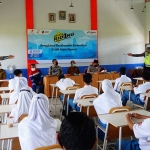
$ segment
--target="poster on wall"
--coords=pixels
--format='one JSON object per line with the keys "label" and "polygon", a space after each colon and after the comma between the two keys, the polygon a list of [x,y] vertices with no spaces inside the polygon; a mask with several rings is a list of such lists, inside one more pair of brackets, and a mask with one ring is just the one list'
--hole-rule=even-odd
{"label": "poster on wall", "polygon": [[94,59],[98,58],[97,45],[97,31],[95,30],[47,30],[29,29],[28,32],[28,61],[33,60],[37,62],[38,63],[50,63],[54,58],[58,60],[60,61],[58,62],[66,63],[71,61],[69,60],[74,60],[80,62],[90,62]]}

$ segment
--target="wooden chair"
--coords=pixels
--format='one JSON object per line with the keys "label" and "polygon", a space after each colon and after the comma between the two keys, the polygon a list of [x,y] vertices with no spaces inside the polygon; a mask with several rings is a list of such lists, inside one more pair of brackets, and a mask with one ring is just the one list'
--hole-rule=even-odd
{"label": "wooden chair", "polygon": [[[117,128],[112,125],[107,123],[106,125],[106,129],[105,129],[101,126],[98,124],[96,130],[97,128],[96,133],[97,131],[97,138],[98,140],[98,129],[99,129],[103,131],[105,133],[103,145],[103,150],[106,150],[107,146],[107,142],[109,139],[109,141],[114,139],[118,139],[119,133],[119,128]],[[122,107],[115,107],[111,109],[110,109],[109,113],[117,113],[126,111],[130,111],[130,107],[129,106],[126,106]],[[122,137],[127,137],[132,136],[134,135],[133,130],[132,132],[128,126],[126,126],[122,128]],[[97,142],[97,149],[100,148],[101,150],[100,144],[99,146]]]}
{"label": "wooden chair", "polygon": [[[80,106],[80,112],[82,112],[86,114],[90,117],[97,117],[97,114],[94,107],[95,106],[87,107]],[[84,95],[80,98],[82,99],[95,98],[99,97],[98,96],[97,94],[93,94],[89,95]]]}
{"label": "wooden chair", "polygon": [[18,120],[18,122],[21,122],[24,118],[28,116],[28,114],[24,114],[20,116]]}
{"label": "wooden chair", "polygon": [[13,139],[12,140],[12,150],[21,150],[20,141],[19,143],[19,138],[15,138]]}
{"label": "wooden chair", "polygon": [[45,146],[45,147],[36,148],[35,150],[56,150],[54,149],[59,150],[63,150],[60,145],[56,144],[58,145]]}
{"label": "wooden chair", "polygon": [[[139,108],[141,108],[145,110],[150,110],[150,98],[145,96],[144,99],[145,103],[144,106],[133,103],[133,106],[135,106]],[[146,92],[146,93],[150,93],[150,89],[149,88]]]}
{"label": "wooden chair", "polygon": [[[123,82],[123,84],[122,82],[120,86],[132,86],[132,83],[130,82]],[[123,91],[120,87],[120,93],[122,97]]]}

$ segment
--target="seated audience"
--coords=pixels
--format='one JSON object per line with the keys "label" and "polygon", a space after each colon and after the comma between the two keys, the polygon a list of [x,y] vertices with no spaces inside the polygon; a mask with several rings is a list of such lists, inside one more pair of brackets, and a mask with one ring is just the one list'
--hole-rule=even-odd
{"label": "seated audience", "polygon": [[64,150],[94,150],[94,148],[96,144],[96,134],[94,121],[91,119],[85,114],[78,112],[72,112],[64,119],[61,125],[60,131],[57,138],[59,143]]}
{"label": "seated audience", "polygon": [[[58,80],[59,80],[56,84],[60,90],[66,90],[67,87],[74,86],[75,82],[69,78],[65,78],[65,76],[64,75],[60,75],[58,78]],[[60,96],[60,100],[63,100],[64,95],[63,94]]]}
{"label": "seated audience", "polygon": [[58,76],[62,74],[62,68],[58,65],[58,61],[55,59],[52,60],[53,65],[49,68],[49,74],[53,76]]}
{"label": "seated audience", "polygon": [[42,85],[43,83],[43,76],[40,70],[36,68],[36,65],[35,64],[31,64],[31,70],[29,74],[30,79],[32,82],[32,88],[35,93],[36,91],[36,86],[38,85]]}
{"label": "seated audience", "polygon": [[94,61],[88,68],[87,73],[91,73],[92,74],[93,73],[100,72],[100,68],[99,65],[98,60],[94,60]]}
{"label": "seated audience", "polygon": [[78,75],[80,73],[79,69],[76,65],[76,63],[73,59],[71,62],[71,67],[68,68],[67,73],[67,74],[74,75]]}
{"label": "seated audience", "polygon": [[[135,92],[131,92],[130,96],[130,100],[135,103],[140,105],[144,106],[144,95],[141,93],[145,93],[149,88],[150,90],[150,73],[146,71],[144,72],[143,73],[143,79],[145,83],[140,85],[136,87],[133,87],[133,91]],[[129,99],[129,91],[124,90],[123,92],[122,99],[122,103],[124,107]]]}
{"label": "seated audience", "polygon": [[126,76],[126,68],[125,67],[121,67],[119,71],[121,76],[121,77],[116,79],[114,89],[116,90],[114,91],[120,92],[120,88],[119,87],[122,83],[127,82],[131,82],[131,79],[130,78]]}
{"label": "seated audience", "polygon": [[91,87],[92,79],[92,75],[90,73],[86,73],[88,74],[83,75],[83,80],[85,85],[84,87],[79,89],[76,91],[74,99],[74,100],[72,98],[71,100],[71,97],[69,100],[69,104],[72,108],[73,110],[80,111],[80,107],[74,102],[76,101],[73,101],[76,100],[82,99],[80,98],[85,95],[97,94],[98,96],[98,89],[92,86]]}
{"label": "seated audience", "polygon": [[14,89],[10,96],[9,103],[10,104],[15,104],[17,102],[19,95],[20,90],[24,87],[28,86],[27,79],[24,77],[18,77],[20,78],[16,78],[15,81]]}
{"label": "seated audience", "polygon": [[26,117],[19,123],[18,128],[18,134],[21,147],[22,150],[33,150],[38,147],[46,146],[56,144],[56,135],[57,123],[49,114],[49,101],[47,97],[43,94],[37,94],[32,98],[29,110],[28,116]]}
{"label": "seated audience", "polygon": [[18,122],[19,117],[24,114],[28,114],[31,101],[34,93],[33,92],[31,88],[27,86],[25,87],[23,87],[20,91],[18,99],[17,107],[15,107],[12,111],[10,115],[11,116],[9,117],[14,119],[14,122]]}
{"label": "seated audience", "polygon": [[[102,89],[104,93],[100,95],[97,99],[95,99],[93,103],[94,105],[95,111],[96,109],[97,114],[104,114],[109,113],[110,109],[114,107],[118,107],[122,106],[122,102],[120,96],[120,94],[116,92],[115,91],[113,88],[112,84],[109,80],[105,79],[102,83]],[[99,119],[98,122],[103,128],[106,128],[106,124],[107,122],[105,120]],[[100,130],[99,129],[98,135],[99,139],[104,140],[104,135],[106,134]]]}
{"label": "seated audience", "polygon": [[[150,143],[149,145],[150,139],[150,116],[146,116],[134,113],[132,114],[127,114],[126,117],[128,125],[131,130],[133,130],[134,134],[137,139],[133,140],[122,140],[121,143],[121,150],[150,150]],[[144,121],[136,124],[135,125],[132,121],[132,117],[139,119],[145,119]],[[117,150],[118,150],[119,142],[116,143]]]}
{"label": "seated audience", "polygon": [[6,79],[6,73],[4,69],[3,70],[0,62],[0,80],[2,80]]}
{"label": "seated audience", "polygon": [[22,77],[22,71],[20,69],[16,69],[15,71],[14,69],[14,78],[9,80],[9,86],[8,84],[10,91],[14,90],[14,87],[16,83],[17,79],[19,79],[19,77]]}

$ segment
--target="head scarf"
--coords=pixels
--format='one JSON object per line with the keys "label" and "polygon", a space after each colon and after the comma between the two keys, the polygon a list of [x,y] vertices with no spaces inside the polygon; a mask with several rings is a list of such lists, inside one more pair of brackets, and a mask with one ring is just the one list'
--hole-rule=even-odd
{"label": "head scarf", "polygon": [[28,114],[31,101],[33,96],[33,92],[31,88],[27,86],[23,88],[20,90],[20,91],[18,99],[17,107],[13,109],[10,115],[10,116],[14,118],[14,122],[17,122],[20,116],[24,114]]}

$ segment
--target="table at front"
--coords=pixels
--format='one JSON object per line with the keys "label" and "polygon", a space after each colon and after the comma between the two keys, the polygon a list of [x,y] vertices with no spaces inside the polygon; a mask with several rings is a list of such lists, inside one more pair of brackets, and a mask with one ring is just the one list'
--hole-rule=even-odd
{"label": "table at front", "polygon": [[69,96],[67,98],[67,115],[68,115],[69,101],[70,95],[74,95],[76,91],[77,90],[60,90],[60,93],[64,94],[63,100],[63,104],[65,100],[65,95]]}
{"label": "table at front", "polygon": [[[99,87],[99,85],[97,81],[100,80],[108,79],[112,80],[113,77],[113,81],[114,80],[119,77],[119,73],[109,73],[111,74],[105,73],[101,73],[99,74],[93,74],[92,77],[92,86],[93,86],[97,88]],[[52,90],[53,88],[48,85],[52,84],[56,84],[56,83],[58,80],[58,76],[45,76],[43,80],[44,86],[44,94],[48,96],[49,97],[53,96],[52,95]],[[80,84],[80,88],[84,86],[83,77],[83,75],[78,75],[80,76],[66,76],[66,78],[69,78],[75,81],[75,83],[76,83]]]}
{"label": "table at front", "polygon": [[[131,113],[136,113],[148,116],[150,116],[150,112],[143,110],[134,110],[136,111],[122,112],[110,114],[98,115],[99,118],[104,120],[110,124],[117,128],[119,128],[119,150],[121,150],[121,146],[122,134],[122,127],[127,126],[128,126],[126,119],[126,114]],[[134,123],[138,123],[144,120],[145,119],[140,119],[132,118],[132,120]]]}
{"label": "table at front", "polygon": [[87,107],[87,116],[89,116],[89,107],[93,106],[93,101],[97,98],[88,98],[86,99],[74,100],[77,104],[84,106],[82,107]]}

